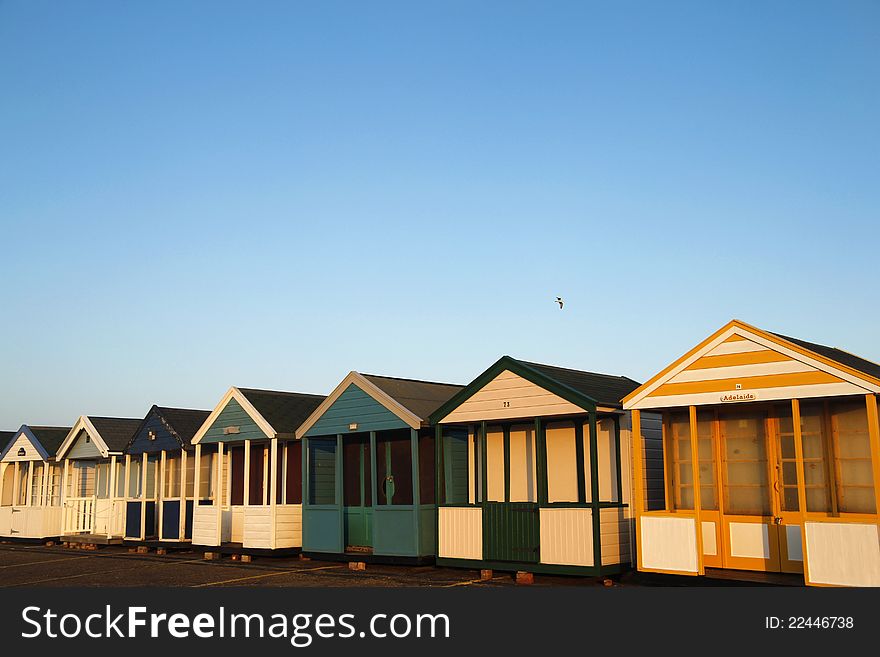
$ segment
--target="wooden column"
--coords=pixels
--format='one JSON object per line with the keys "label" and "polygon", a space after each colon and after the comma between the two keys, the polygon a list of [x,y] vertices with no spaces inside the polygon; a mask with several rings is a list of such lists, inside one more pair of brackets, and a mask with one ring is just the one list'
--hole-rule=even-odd
{"label": "wooden column", "polygon": [[26,505],[24,506],[30,507],[32,502],[33,482],[33,461],[28,461],[28,472],[26,482]]}
{"label": "wooden column", "polygon": [[[289,441],[285,441],[282,447],[281,456],[281,505],[287,505],[287,488],[288,466],[288,460],[287,451],[289,447]],[[277,493],[275,493],[275,494],[277,498]]]}
{"label": "wooden column", "polygon": [[601,543],[601,511],[600,502],[598,448],[597,421],[595,408],[588,416],[589,426],[589,437],[591,489],[591,498],[593,541],[593,560],[597,575],[601,573],[602,564]]}
{"label": "wooden column", "polygon": [[142,470],[141,475],[142,481],[140,494],[141,504],[140,529],[140,538],[142,541],[145,537],[145,527],[146,495],[147,491],[146,486],[147,482],[148,456],[145,451],[142,456]]}
{"label": "wooden column", "polygon": [[704,574],[703,559],[701,511],[701,490],[699,472],[698,434],[696,406],[691,405],[689,408],[689,421],[692,463],[692,470],[694,497],[694,510],[698,571],[699,574]]}
{"label": "wooden column", "polygon": [[[116,494],[116,469],[117,455],[111,455],[110,470],[110,474],[108,478],[108,487],[109,485],[108,495],[110,502],[110,518],[108,522],[107,538],[112,538],[112,524],[113,520],[116,516],[115,512],[117,503]],[[122,517],[124,522],[126,509],[123,509]]]}
{"label": "wooden column", "polygon": [[222,516],[224,503],[223,494],[223,443],[218,441],[217,464],[217,488],[215,492],[216,518],[216,545],[220,547],[222,540]]}
{"label": "wooden column", "polygon": [[343,467],[343,438],[342,434],[337,434],[335,466],[335,500],[338,511],[338,535],[341,551],[345,551],[344,524],[343,487],[343,478],[344,474]]}
{"label": "wooden column", "polygon": [[165,492],[164,488],[167,481],[167,455],[166,450],[162,450],[160,458],[158,481],[158,485],[155,492],[154,513],[154,518],[157,518],[158,529],[157,531],[158,539],[162,540],[164,506]]}
{"label": "wooden column", "polygon": [[277,466],[278,444],[277,438],[272,438],[270,445],[270,453],[269,457],[270,461],[269,474],[269,492],[268,499],[270,510],[270,547],[274,549],[276,546],[276,526],[277,488]]}
{"label": "wooden column", "polygon": [[642,444],[640,410],[632,410],[631,414],[632,484],[632,500],[635,517],[634,523],[636,554],[636,568],[641,569],[641,537],[639,525],[641,516],[645,511],[644,492],[643,451]]}
{"label": "wooden column", "polygon": [[443,466],[442,451],[442,430],[441,425],[437,424],[434,431],[435,442],[434,449],[435,502],[434,525],[434,555],[439,557],[440,512],[441,502],[445,497],[445,489],[449,489],[446,484],[445,471],[442,470]]}
{"label": "wooden column", "polygon": [[378,494],[377,467],[376,458],[376,431],[370,431],[370,458],[371,480],[371,499],[374,506],[379,505]]}
{"label": "wooden column", "polygon": [[419,432],[415,429],[411,429],[412,473],[413,524],[415,551],[417,556],[421,554],[420,535],[421,518],[420,517],[420,495],[419,444],[418,446]]}
{"label": "wooden column", "polygon": [[479,444],[481,463],[480,500],[483,505],[487,502],[488,492],[487,442],[487,423],[484,421],[480,423],[480,434]]}
{"label": "wooden column", "polygon": [[866,399],[869,433],[869,438],[871,453],[875,499],[875,514],[880,516],[880,416],[878,416],[878,410],[877,397],[872,394],[867,394]]}
{"label": "wooden column", "polygon": [[186,483],[187,485],[187,465],[188,455],[185,449],[181,446],[180,467],[180,479],[179,502],[179,519],[177,540],[181,541],[185,540],[185,524],[187,504]]}
{"label": "wooden column", "polygon": [[575,454],[577,485],[577,501],[580,503],[586,503],[586,492],[585,469],[586,462],[585,457],[583,434],[583,418],[577,418],[574,420],[575,436]]}
{"label": "wooden column", "polygon": [[200,503],[201,467],[201,443],[195,445],[194,481],[193,502],[193,513],[195,516],[196,507]]}
{"label": "wooden column", "polygon": [[[803,564],[805,581],[809,582],[806,534],[804,523],[807,510],[806,502],[804,460],[803,454],[802,433],[799,399],[792,399],[791,404],[795,451],[797,476],[797,485],[799,516]],[[788,560],[788,555],[780,555],[780,560]],[[781,511],[783,500],[779,501]],[[786,546],[789,541],[785,540]]]}
{"label": "wooden column", "polygon": [[[250,500],[249,490],[250,482],[250,463],[251,441],[247,438],[244,442],[244,479],[243,502],[243,506],[248,507]],[[232,479],[230,478],[230,484]]]}
{"label": "wooden column", "polygon": [[15,460],[13,468],[13,506],[20,506],[20,462]]}
{"label": "wooden column", "polygon": [[548,477],[547,460],[546,437],[546,428],[543,418],[537,417],[535,420],[535,441],[537,481],[537,501],[540,507],[548,505]]}

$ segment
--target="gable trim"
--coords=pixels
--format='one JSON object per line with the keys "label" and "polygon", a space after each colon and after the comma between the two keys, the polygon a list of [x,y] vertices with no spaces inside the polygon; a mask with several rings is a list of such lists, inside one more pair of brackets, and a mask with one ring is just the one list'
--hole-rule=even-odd
{"label": "gable trim", "polygon": [[[110,455],[110,450],[100,435],[87,416],[80,416],[70,431],[56,454],[56,460],[61,460],[73,445],[80,431],[85,430],[104,459]],[[119,454],[122,452],[115,452]]]}
{"label": "gable trim", "polygon": [[197,445],[206,434],[230,401],[233,399],[240,405],[266,436],[269,439],[275,438],[278,433],[271,425],[257,410],[239,389],[233,386],[228,390],[219,403],[214,409],[194,436],[191,442],[192,445]]}
{"label": "gable trim", "polygon": [[731,341],[734,336],[751,341],[766,348],[780,353],[800,363],[804,363],[823,372],[828,373],[869,392],[880,393],[880,381],[844,365],[738,320],[732,320],[630,394],[623,398],[624,409],[632,409],[659,388],[718,346]]}
{"label": "gable trim", "polygon": [[579,392],[574,389],[551,378],[539,371],[509,356],[503,356],[431,415],[428,420],[432,424],[442,423],[443,419],[478,392],[486,385],[504,371],[509,371],[587,411],[596,411],[597,401]]}
{"label": "gable trim", "polygon": [[342,396],[349,386],[353,384],[404,422],[413,429],[420,429],[423,419],[417,416],[362,375],[355,371],[351,371],[336,387],[333,391],[297,429],[294,436],[300,440],[317,422],[332,405]]}
{"label": "gable trim", "polygon": [[23,425],[14,434],[0,453],[0,460],[4,460],[7,455],[20,436],[24,435],[44,461],[48,461],[50,457],[40,442],[27,425]]}

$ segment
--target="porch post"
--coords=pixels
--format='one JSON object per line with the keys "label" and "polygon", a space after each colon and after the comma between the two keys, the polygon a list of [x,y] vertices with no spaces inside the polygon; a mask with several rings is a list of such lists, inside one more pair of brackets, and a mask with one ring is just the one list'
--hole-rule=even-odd
{"label": "porch post", "polygon": [[877,397],[872,394],[867,394],[866,398],[869,432],[869,439],[871,451],[874,490],[875,496],[875,514],[880,515],[880,416],[878,416],[878,410]]}
{"label": "porch post", "polygon": [[481,467],[480,500],[483,505],[486,503],[488,494],[488,483],[487,479],[488,475],[487,460],[487,423],[483,420],[480,424],[480,445]]}
{"label": "porch post", "polygon": [[195,447],[194,480],[193,505],[194,508],[193,513],[195,516],[195,508],[198,504],[200,500],[200,493],[201,475],[200,471],[201,459],[201,445],[199,442]]}
{"label": "porch post", "polygon": [[145,537],[145,521],[146,499],[146,492],[148,455],[145,451],[142,456],[142,470],[141,474],[142,480],[140,495],[141,503],[140,530],[140,538],[142,541]]}
{"label": "porch post", "polygon": [[588,415],[589,422],[591,489],[591,503],[593,550],[593,558],[596,574],[600,574],[602,566],[601,541],[601,518],[598,453],[597,422],[595,407]]}
{"label": "porch post", "polygon": [[[114,453],[111,457],[108,496],[110,499],[110,510],[111,508],[110,519],[108,526],[107,537],[108,539],[112,537],[112,532],[111,523],[116,516],[115,509],[117,503],[116,494],[116,467],[117,457]],[[123,509],[122,517],[125,518],[125,509]]]}
{"label": "porch post", "polygon": [[[130,466],[131,458],[129,454],[126,454],[125,459],[124,487],[123,494],[123,498],[126,502],[126,508],[127,504],[128,497],[130,493]],[[126,509],[126,515],[127,513],[127,507]]]}
{"label": "porch post", "polygon": [[343,489],[343,438],[342,434],[337,434],[336,439],[335,479],[335,500],[338,511],[338,533],[339,543],[344,553],[345,549],[344,528]]}
{"label": "porch post", "polygon": [[217,488],[215,492],[216,516],[216,545],[220,547],[222,540],[222,515],[224,503],[223,494],[223,442],[218,442],[217,463]]}
{"label": "porch post", "polygon": [[[310,489],[308,477],[308,438],[304,435],[301,439],[301,458],[302,498],[301,502],[303,507],[303,514],[308,504]],[[306,522],[303,522],[303,536],[305,537]],[[305,540],[302,545],[305,546]]]}
{"label": "porch post", "polygon": [[537,481],[537,501],[539,506],[546,506],[548,503],[548,482],[547,461],[546,438],[546,428],[542,417],[537,417],[535,420],[535,443],[536,459]]}
{"label": "porch post", "polygon": [[287,451],[289,447],[289,441],[285,441],[282,447],[281,456],[281,505],[287,505],[287,488],[288,466],[288,462]]}
{"label": "porch post", "polygon": [[703,563],[702,531],[701,516],[701,490],[699,472],[699,461],[697,415],[696,406],[692,405],[689,408],[689,422],[691,449],[693,488],[694,492],[694,506],[695,528],[697,553],[698,573],[701,575],[705,574]]}
{"label": "porch post", "polygon": [[186,489],[187,477],[186,479],[187,465],[187,451],[181,446],[181,452],[180,469],[181,473],[180,478],[179,505],[179,516],[178,535],[177,540],[181,541],[185,539],[185,523],[187,500]]}
{"label": "porch post", "polygon": [[268,501],[270,509],[270,547],[274,549],[276,546],[276,517],[277,495],[277,457],[278,451],[277,438],[272,438],[270,445],[269,489],[268,496]]}
{"label": "porch post", "polygon": [[20,506],[20,462],[15,460],[13,468],[13,506]]}
{"label": "porch post", "polygon": [[250,500],[249,490],[250,484],[250,466],[251,444],[251,440],[247,439],[244,442],[244,481],[243,504],[246,508],[249,504]]}
{"label": "porch post", "polygon": [[27,489],[26,492],[26,506],[30,507],[32,502],[33,482],[33,461],[28,461]]}
{"label": "porch post", "polygon": [[420,491],[419,468],[419,447],[418,443],[419,433],[417,429],[411,429],[411,446],[412,456],[411,460],[412,472],[412,496],[414,513],[413,518],[414,541],[416,557],[421,553],[420,538],[420,527],[421,523],[420,514]]}
{"label": "porch post", "polygon": [[[48,494],[48,483],[50,476],[51,467],[48,461],[44,461],[42,468],[43,476],[41,484],[41,506],[46,507],[50,506],[50,502]],[[2,479],[1,475],[0,479]]]}
{"label": "porch post", "polygon": [[162,450],[160,458],[158,484],[156,492],[155,490],[154,517],[158,517],[158,529],[157,534],[160,541],[163,537],[163,519],[165,490],[164,490],[167,480],[167,457],[166,450]]}
{"label": "porch post", "polygon": [[632,472],[632,500],[635,518],[636,569],[640,569],[642,557],[641,544],[641,537],[639,525],[641,515],[644,511],[644,482],[640,410],[631,410]]}
{"label": "porch post", "polygon": [[371,499],[375,507],[379,504],[378,497],[377,467],[376,462],[376,431],[370,431],[370,457],[371,479]]}
{"label": "porch post", "polygon": [[[434,465],[435,487],[435,492],[434,537],[434,551],[435,557],[439,555],[439,540],[440,522],[439,518],[441,503],[441,495],[442,437],[442,433],[441,424],[435,425],[435,438],[434,453],[435,461]],[[445,475],[442,480],[445,489]]]}
{"label": "porch post", "polygon": [[68,496],[68,491],[69,459],[64,459],[63,467],[62,472],[62,482],[60,494],[62,508],[65,504]]}
{"label": "porch post", "polygon": [[[796,468],[798,503],[803,567],[805,582],[809,582],[809,568],[807,551],[806,534],[804,523],[806,511],[805,479],[802,438],[802,432],[799,399],[791,399],[792,419],[795,448]],[[788,555],[780,555],[780,559],[788,560]],[[786,546],[789,541],[785,540]]]}

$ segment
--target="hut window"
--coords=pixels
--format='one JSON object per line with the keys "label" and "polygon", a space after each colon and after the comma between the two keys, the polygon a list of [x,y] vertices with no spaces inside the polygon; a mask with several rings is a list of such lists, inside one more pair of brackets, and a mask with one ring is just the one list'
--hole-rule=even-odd
{"label": "hut window", "polygon": [[180,498],[180,463],[181,459],[179,455],[170,456],[166,454],[165,465],[164,478],[163,497],[168,498]]}
{"label": "hut window", "polygon": [[34,461],[31,488],[31,506],[43,506],[44,502],[42,498],[43,484],[44,468],[43,463]]}
{"label": "hut window", "polygon": [[[599,499],[603,502],[619,502],[620,498],[618,486],[618,446],[614,420],[610,418],[603,418],[597,422],[597,445],[599,484]],[[584,476],[587,483],[587,499],[591,494],[590,473],[588,469]],[[589,459],[589,447],[588,442],[584,447],[585,460]],[[583,428],[587,442],[589,438],[589,425]]]}
{"label": "hut window", "polygon": [[409,429],[402,430],[378,432],[376,438],[377,480],[378,504],[393,505],[412,505],[413,498],[411,433]]}
{"label": "hut window", "polygon": [[[692,510],[694,502],[694,493],[689,410],[673,411],[667,415],[664,428],[666,445],[663,450],[671,456],[667,465],[669,478],[672,482],[672,493],[670,501],[674,510]],[[712,411],[697,410],[697,431],[698,467],[700,486],[701,508],[709,510],[718,510],[718,503],[716,472],[716,438],[714,428],[714,417]]]}
{"label": "hut window", "polygon": [[466,430],[452,427],[444,427],[442,432],[439,470],[441,474],[441,504],[468,504],[469,475],[468,460],[469,447],[469,437]]}
{"label": "hut window", "polygon": [[60,506],[61,500],[61,485],[62,469],[60,465],[52,465],[49,469],[49,506]]}
{"label": "hut window", "polygon": [[771,516],[764,412],[754,409],[741,410],[719,413],[719,430],[722,438],[725,482],[725,514],[766,516]]}
{"label": "hut window", "polygon": [[419,448],[419,482],[420,504],[435,504],[435,469],[434,465],[435,457],[435,442],[433,430],[425,432],[419,436],[418,444]]}
{"label": "hut window", "polygon": [[68,496],[73,498],[82,497],[90,497],[95,495],[95,462],[89,461],[79,461],[73,460],[71,468]]}
{"label": "hut window", "polygon": [[537,502],[537,475],[535,453],[535,434],[533,425],[516,425],[510,428],[509,439],[510,454],[509,459],[509,502]]}
{"label": "hut window", "polygon": [[243,505],[244,497],[244,458],[245,452],[243,444],[229,448],[229,458],[225,460],[229,467],[227,471],[229,475],[224,477],[224,488],[223,495],[224,499],[229,499],[229,504],[235,506],[239,506]]}
{"label": "hut window", "polygon": [[26,505],[27,501],[28,485],[27,487],[28,477],[28,471],[27,462],[22,462],[18,464],[19,466],[19,475],[18,496],[17,505],[21,506]]}
{"label": "hut window", "polygon": [[199,470],[199,486],[198,497],[202,500],[213,499],[216,482],[215,461],[215,453],[204,450],[200,455]]}
{"label": "hut window", "polygon": [[134,499],[139,499],[142,494],[142,486],[143,482],[142,475],[142,459],[133,455],[130,461],[129,468],[129,486],[128,497]]}
{"label": "hut window", "polygon": [[193,454],[188,453],[186,458],[185,487],[183,494],[187,499],[192,499],[194,496],[194,482],[196,461]]}
{"label": "hut window", "polygon": [[302,504],[302,445],[300,440],[291,442],[287,443],[285,452],[286,470],[286,478],[285,482],[286,492],[286,504]]}
{"label": "hut window", "polygon": [[249,476],[249,496],[248,501],[249,505],[260,505],[264,504],[264,476],[268,474],[264,465],[266,446],[262,445],[251,445],[250,450],[251,450],[249,464],[250,471]]}
{"label": "hut window", "polygon": [[[576,442],[576,428],[573,422],[557,422],[548,424],[545,431],[547,459],[547,476],[548,502],[578,502],[578,468]],[[587,425],[584,432],[585,439],[585,458],[589,457],[589,430]],[[589,463],[586,461],[586,476],[589,477]]]}
{"label": "hut window", "polygon": [[95,470],[96,480],[96,496],[101,499],[108,499],[109,487],[110,463],[98,463]]}
{"label": "hut window", "polygon": [[505,469],[503,428],[499,426],[488,426],[486,436],[486,456],[487,466],[486,470],[487,482],[487,501],[505,501]]}
{"label": "hut window", "polygon": [[116,464],[115,483],[116,489],[114,492],[114,496],[118,498],[125,498],[125,466],[124,461],[117,460]]}
{"label": "hut window", "polygon": [[335,439],[312,439],[308,440],[309,503],[316,505],[331,505],[336,504],[336,443]]}
{"label": "hut window", "polygon": [[2,494],[0,494],[0,506],[11,506],[13,502],[14,476],[14,466],[11,464],[6,465],[3,469]]}
{"label": "hut window", "polygon": [[836,483],[836,493],[838,510],[842,513],[855,513],[872,514],[876,513],[876,505],[874,495],[871,453],[866,405],[863,399],[834,402],[829,404],[834,460],[834,472]]}

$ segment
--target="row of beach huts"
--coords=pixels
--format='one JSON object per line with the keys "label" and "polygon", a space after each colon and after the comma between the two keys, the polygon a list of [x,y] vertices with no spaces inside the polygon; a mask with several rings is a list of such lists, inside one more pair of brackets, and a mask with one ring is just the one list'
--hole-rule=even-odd
{"label": "row of beach huts", "polygon": [[466,386],[350,372],[328,396],[231,387],[212,411],[152,406],[144,418],[79,417],[72,427],[25,426],[0,435],[0,540],[50,539],[91,544],[126,543],[147,546],[202,546],[206,552],[275,554],[299,551],[307,555],[353,561],[386,560],[512,571],[610,576],[629,570],[700,576],[710,569],[802,574],[807,585],[880,586],[880,428],[877,399],[880,389],[880,366],[842,350],[776,334],[733,320],[643,384],[624,377],[527,362],[504,356]]}

